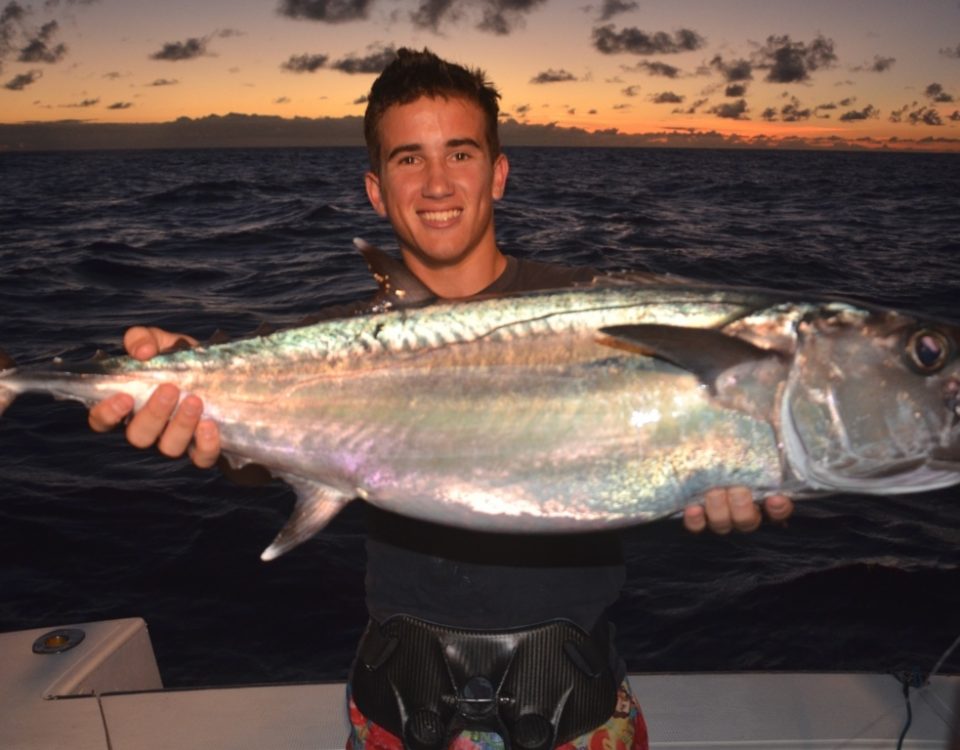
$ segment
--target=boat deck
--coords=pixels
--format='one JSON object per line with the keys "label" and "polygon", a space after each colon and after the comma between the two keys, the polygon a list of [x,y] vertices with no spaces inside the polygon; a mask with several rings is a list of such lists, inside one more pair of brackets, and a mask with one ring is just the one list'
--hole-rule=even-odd
{"label": "boat deck", "polygon": [[[34,654],[33,645],[49,628],[0,634],[0,747],[4,750],[160,750],[202,748],[206,750],[340,750],[344,745],[346,725],[343,684],[304,684],[173,690],[163,690],[145,622],[136,618],[67,626],[82,630],[86,636],[75,648],[56,654]],[[894,748],[907,716],[900,683],[890,675],[847,673],[711,673],[707,674],[636,674],[629,677],[645,711],[652,747],[685,750],[713,748],[769,748],[778,750],[837,748]],[[913,719],[903,747],[960,750],[960,676],[935,676],[926,686],[910,691]]]}

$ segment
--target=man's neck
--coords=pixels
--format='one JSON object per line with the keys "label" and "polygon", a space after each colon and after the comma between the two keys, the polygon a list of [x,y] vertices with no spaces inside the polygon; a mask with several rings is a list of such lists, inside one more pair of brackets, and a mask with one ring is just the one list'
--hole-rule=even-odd
{"label": "man's neck", "polygon": [[478,293],[490,286],[503,273],[507,266],[507,259],[495,246],[491,252],[483,253],[468,253],[461,259],[453,263],[437,264],[426,262],[420,257],[401,248],[402,255],[405,263],[412,273],[440,298],[447,299],[455,299],[467,297]]}

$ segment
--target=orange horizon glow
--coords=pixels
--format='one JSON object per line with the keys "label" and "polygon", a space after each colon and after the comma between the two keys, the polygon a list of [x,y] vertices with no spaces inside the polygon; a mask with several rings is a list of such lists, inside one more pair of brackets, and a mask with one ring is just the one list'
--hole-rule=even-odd
{"label": "orange horizon glow", "polygon": [[[952,0],[933,0],[913,8],[910,25],[902,22],[902,5],[894,0],[843,3],[809,0],[801,9],[788,2],[745,0],[720,4],[697,0],[673,3],[597,2],[591,6],[560,0],[530,0],[502,19],[507,33],[493,33],[477,27],[489,3],[453,2],[454,13],[430,29],[410,21],[420,0],[395,0],[391,11],[383,0],[343,0],[358,15],[340,23],[281,14],[275,6],[244,0],[175,7],[140,1],[100,0],[90,3],[49,3],[28,9],[15,25],[4,28],[12,40],[0,70],[0,125],[65,121],[125,124],[162,123],[238,113],[294,119],[360,116],[374,72],[346,73],[336,67],[397,46],[430,47],[440,55],[468,65],[481,65],[503,94],[502,112],[522,124],[599,133],[613,129],[623,135],[665,140],[671,135],[718,136],[732,143],[835,145],[960,152],[960,6]],[[795,49],[802,73],[789,80],[772,75],[770,49]],[[44,43],[47,56],[21,62],[29,41]],[[317,60],[315,67],[294,73],[289,64],[296,58]],[[182,58],[157,59],[170,48],[184,52]],[[738,61],[750,68],[742,79],[732,75]],[[303,0],[297,7],[326,8],[325,4]],[[682,32],[695,40],[684,48]],[[818,46],[830,52],[817,59]]]}

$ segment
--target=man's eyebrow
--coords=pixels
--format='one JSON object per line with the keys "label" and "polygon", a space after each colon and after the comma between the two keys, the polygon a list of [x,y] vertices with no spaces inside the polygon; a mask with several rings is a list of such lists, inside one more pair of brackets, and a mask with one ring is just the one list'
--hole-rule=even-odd
{"label": "man's eyebrow", "polygon": [[[419,143],[401,144],[391,150],[387,157],[387,162],[401,154],[418,153],[423,151],[423,145]],[[471,146],[482,152],[483,148],[479,142],[472,138],[464,137],[466,138],[457,138],[448,140],[445,144],[447,148],[458,148],[466,146]]]}
{"label": "man's eyebrow", "polygon": [[399,154],[408,153],[416,153],[423,150],[422,144],[414,143],[412,144],[405,144],[396,147],[390,151],[387,157],[387,161],[389,161]]}
{"label": "man's eyebrow", "polygon": [[465,146],[472,146],[479,150],[482,150],[482,146],[475,140],[471,138],[461,138],[457,139],[452,139],[447,141],[446,146],[454,148]]}

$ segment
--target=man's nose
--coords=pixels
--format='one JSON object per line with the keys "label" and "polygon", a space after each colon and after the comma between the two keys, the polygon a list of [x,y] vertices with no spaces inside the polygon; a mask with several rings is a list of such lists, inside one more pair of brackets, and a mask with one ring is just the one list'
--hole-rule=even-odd
{"label": "man's nose", "polygon": [[452,193],[452,183],[445,163],[441,161],[439,162],[430,162],[427,167],[426,178],[422,190],[424,196],[433,198],[444,197]]}

